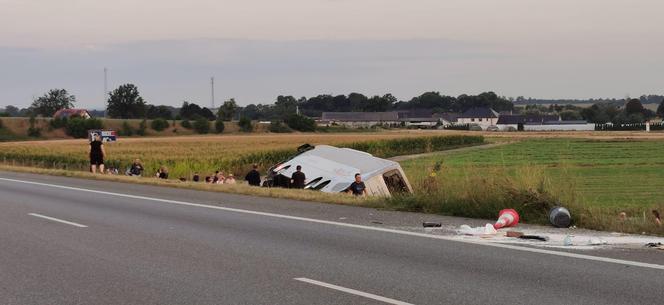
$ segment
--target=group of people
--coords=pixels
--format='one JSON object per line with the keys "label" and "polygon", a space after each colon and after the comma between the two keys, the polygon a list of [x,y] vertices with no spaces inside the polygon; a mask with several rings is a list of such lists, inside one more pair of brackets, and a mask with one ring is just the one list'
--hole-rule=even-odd
{"label": "group of people", "polygon": [[[90,169],[92,173],[105,173],[104,168],[104,159],[106,155],[102,140],[100,135],[95,135],[94,139],[90,143],[89,153],[90,161]],[[226,175],[221,171],[216,171],[213,175],[204,177],[204,182],[208,184],[237,184],[236,179],[232,173]],[[347,188],[343,192],[350,193],[357,196],[367,196],[367,190],[360,173],[355,174],[355,181]],[[297,164],[296,170],[290,177],[290,188],[303,189],[306,185],[306,176],[302,170],[302,166]],[[245,181],[252,186],[261,186],[261,177],[257,164],[253,164],[252,169],[245,177]],[[138,177],[142,176],[144,169],[140,159],[135,159],[125,173],[128,176],[133,176]],[[168,179],[169,175],[167,166],[161,166],[157,171],[155,177],[161,179]],[[197,173],[193,173],[192,182],[201,182],[201,176]],[[109,168],[109,173],[118,174],[118,169],[113,169],[112,173]],[[180,178],[181,181],[186,181],[186,178]]]}
{"label": "group of people", "polygon": [[[204,182],[207,184],[236,184],[236,180],[233,174],[231,172],[227,175],[225,175],[223,171],[215,171],[214,175],[204,177]],[[201,178],[199,174],[198,173],[194,173],[192,180],[194,182],[200,182]]]}

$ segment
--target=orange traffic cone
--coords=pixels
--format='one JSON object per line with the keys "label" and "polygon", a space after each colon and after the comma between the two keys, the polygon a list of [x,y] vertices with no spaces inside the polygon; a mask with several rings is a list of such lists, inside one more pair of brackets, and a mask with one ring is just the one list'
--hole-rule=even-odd
{"label": "orange traffic cone", "polygon": [[499,217],[497,221],[494,225],[494,229],[499,229],[505,227],[510,227],[515,226],[518,224],[519,218],[519,214],[513,209],[504,209],[499,212]]}

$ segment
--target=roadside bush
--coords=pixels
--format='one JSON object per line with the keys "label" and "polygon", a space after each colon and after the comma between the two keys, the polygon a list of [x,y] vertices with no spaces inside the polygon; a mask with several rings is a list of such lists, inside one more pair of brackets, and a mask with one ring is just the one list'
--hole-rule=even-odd
{"label": "roadside bush", "polygon": [[52,130],[66,127],[67,121],[67,119],[65,118],[56,118],[51,120],[50,119],[49,126],[51,129]]}
{"label": "roadside bush", "polygon": [[187,129],[191,129],[192,127],[192,125],[190,121],[186,119],[184,120],[182,120],[180,124],[183,128]]}
{"label": "roadside bush", "polygon": [[73,118],[67,121],[65,129],[67,135],[71,136],[75,138],[86,138],[88,135],[88,130],[95,129],[102,129],[103,125],[101,120],[93,118],[88,119],[78,118]]}
{"label": "roadside bush", "polygon": [[216,133],[222,133],[224,131],[225,127],[225,125],[222,119],[221,120],[220,118],[215,121],[215,129]]}
{"label": "roadside bush", "polygon": [[239,120],[238,124],[242,132],[251,132],[253,131],[253,127],[252,123],[250,119],[246,117],[243,117]]}
{"label": "roadside bush", "polygon": [[304,132],[312,132],[316,130],[316,125],[314,120],[305,116],[295,114],[288,116],[285,120],[285,122],[291,129]]}
{"label": "roadside bush", "polygon": [[4,121],[0,120],[0,129],[2,129],[4,127],[3,122]]}
{"label": "roadside bush", "polygon": [[274,133],[289,133],[293,131],[290,128],[280,121],[272,121],[269,126],[268,131]]}
{"label": "roadside bush", "polygon": [[35,126],[36,124],[36,119],[34,115],[31,115],[29,119],[29,129],[28,127],[27,133],[29,137],[40,137],[41,135],[41,129]]}
{"label": "roadside bush", "polygon": [[132,136],[134,132],[133,128],[130,125],[128,121],[123,121],[122,127],[118,133],[119,136]]}
{"label": "roadside bush", "polygon": [[136,129],[136,134],[140,136],[145,136],[146,134],[147,126],[147,122],[144,118],[139,124],[139,126],[137,130]]}
{"label": "roadside bush", "polygon": [[169,127],[169,125],[168,121],[162,118],[158,118],[151,121],[151,128],[156,131],[160,132]]}
{"label": "roadside bush", "polygon": [[196,132],[200,134],[205,134],[209,133],[210,129],[210,124],[207,118],[202,117],[198,117],[194,122],[193,127]]}

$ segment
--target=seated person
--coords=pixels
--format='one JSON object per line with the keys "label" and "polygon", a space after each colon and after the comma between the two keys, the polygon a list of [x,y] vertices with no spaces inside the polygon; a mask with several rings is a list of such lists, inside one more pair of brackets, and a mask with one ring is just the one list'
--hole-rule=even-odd
{"label": "seated person", "polygon": [[157,178],[162,179],[168,179],[168,170],[165,166],[161,166],[157,172],[156,175]]}
{"label": "seated person", "polygon": [[135,159],[130,168],[127,170],[126,175],[131,176],[141,176],[144,169],[140,160],[139,159]]}

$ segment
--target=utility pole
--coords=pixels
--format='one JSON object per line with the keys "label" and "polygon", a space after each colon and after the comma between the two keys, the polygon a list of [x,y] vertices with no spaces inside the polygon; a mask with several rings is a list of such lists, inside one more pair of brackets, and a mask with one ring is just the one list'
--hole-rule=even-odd
{"label": "utility pole", "polygon": [[106,100],[108,93],[108,85],[107,80],[108,82],[107,74],[108,70],[105,66],[104,68],[104,100]]}
{"label": "utility pole", "polygon": [[215,108],[215,104],[214,87],[214,77],[211,77],[211,108],[213,109]]}

